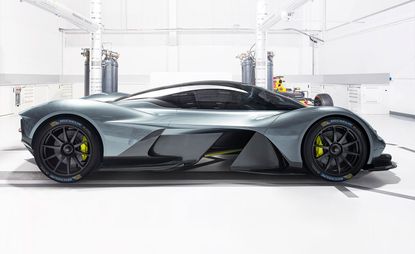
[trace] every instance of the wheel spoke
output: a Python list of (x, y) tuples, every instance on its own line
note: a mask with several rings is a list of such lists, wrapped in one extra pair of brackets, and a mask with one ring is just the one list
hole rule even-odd
[(44, 148), (55, 149), (59, 149), (62, 147), (58, 146), (45, 145), (41, 146)]
[(63, 161), (65, 157), (61, 156), (61, 159), (60, 157), (59, 161), (55, 167), (53, 171), (56, 171), (57, 169)]
[(45, 161), (46, 159), (46, 161), (56, 157), (58, 156), (55, 154), (52, 155), (44, 159)]
[(80, 143), (72, 145), (75, 147), (73, 148), (76, 148), (80, 147), (83, 143), (84, 142), (82, 142)]
[(335, 126), (333, 126), (333, 143), (337, 143), (337, 138), (336, 133)]
[(72, 137), (70, 141), (71, 144), (73, 144), (79, 132), (79, 131), (77, 128), (76, 131)]
[(76, 164), (82, 169), (84, 167), (78, 159), (77, 156), (73, 156), (73, 158)]
[(51, 132), (50, 135), (57, 141), (61, 144), (65, 143), (57, 137)]
[(348, 128), (346, 131), (340, 139), (338, 143), (342, 144), (345, 140), (347, 136), (347, 135), (349, 132)]
[(319, 145), (318, 144), (314, 144), (313, 146), (318, 148), (322, 148), (328, 150), (329, 148), (329, 146)]
[(80, 151), (75, 150), (74, 152), (77, 154), (82, 155), (89, 155), (89, 153), (85, 153)]
[(350, 142), (343, 145), (342, 144), (343, 148), (346, 148), (350, 146), (354, 145), (358, 143), (356, 139), (355, 141)]
[(330, 164), (333, 158), (330, 156), (325, 167), (324, 171), (327, 172), (327, 171), (330, 167)]
[(343, 159), (350, 168), (353, 168), (352, 164), (348, 161), (346, 157), (343, 158)]
[(335, 161), (339, 175), (341, 173), (341, 169), (339, 160), (336, 156)]
[(347, 155), (351, 155), (358, 156), (361, 154), (354, 152), (347, 151), (343, 152)]
[(61, 129), (63, 129), (63, 137), (65, 142), (68, 142), (68, 138), (65, 126)]
[(317, 157), (317, 160), (321, 162), (321, 160), (327, 157), (328, 155), (329, 157), (329, 153), (326, 153), (324, 154), (319, 157)]
[(330, 141), (328, 137), (324, 134), (321, 134), (321, 135), (323, 138), (328, 144), (329, 145), (333, 144), (332, 143), (332, 141)]
[(69, 157), (65, 157), (67, 158), (67, 173), (69, 176), (70, 172), (70, 167), (71, 157), (67, 156)]

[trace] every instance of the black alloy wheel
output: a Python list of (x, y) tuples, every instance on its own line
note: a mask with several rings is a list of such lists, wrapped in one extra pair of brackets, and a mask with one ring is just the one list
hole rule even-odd
[(357, 125), (348, 119), (338, 118), (332, 118), (321, 121), (313, 126), (308, 134), (304, 143), (303, 152), (304, 160), (306, 165), (313, 173), (318, 175), (327, 180), (334, 181), (342, 181), (350, 179), (360, 171), (366, 163), (368, 155), (368, 145), (366, 139), (361, 130)]
[(73, 119), (57, 119), (43, 126), (37, 134), (34, 140), (34, 153), (37, 164), (43, 173), (53, 180), (60, 182), (75, 182), (81, 179), (91, 171), (99, 166), (101, 159), (102, 149), (98, 137), (91, 127), (81, 121)]

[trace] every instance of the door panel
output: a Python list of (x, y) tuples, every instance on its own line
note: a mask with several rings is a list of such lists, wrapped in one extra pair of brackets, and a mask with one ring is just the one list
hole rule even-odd
[(170, 124), (170, 127), (178, 129), (207, 129), (224, 128), (231, 129), (236, 128), (240, 129), (261, 130), (265, 130), (282, 111), (257, 111), (235, 110), (212, 110), (190, 109), (182, 109), (177, 111), (176, 115)]

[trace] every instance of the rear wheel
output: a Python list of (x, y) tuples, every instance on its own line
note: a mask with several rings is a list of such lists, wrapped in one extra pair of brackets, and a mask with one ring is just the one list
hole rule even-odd
[(102, 154), (102, 147), (98, 136), (90, 125), (80, 120), (73, 118), (59, 118), (51, 121), (41, 127), (34, 138), (34, 156), (37, 164), (42, 172), (47, 176), (55, 181), (68, 183), (78, 181), (100, 165)]
[(366, 163), (368, 155), (368, 145), (365, 137), (360, 127), (350, 120), (342, 118), (330, 118), (321, 121), (311, 127), (310, 131), (306, 136), (303, 148), (303, 158), (306, 165), (311, 172), (329, 181), (342, 181), (350, 179), (360, 171)]

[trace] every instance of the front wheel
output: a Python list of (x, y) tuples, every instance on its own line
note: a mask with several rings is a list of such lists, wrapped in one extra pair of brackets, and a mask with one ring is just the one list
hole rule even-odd
[(34, 155), (37, 165), (44, 174), (55, 181), (67, 183), (78, 181), (100, 165), (102, 154), (102, 149), (99, 137), (95, 132), (90, 125), (80, 120), (72, 118), (62, 118), (50, 121), (41, 127), (34, 137)]
[(360, 127), (350, 120), (343, 118), (330, 118), (321, 121), (312, 126), (305, 138), (303, 146), (303, 160), (308, 169), (313, 173), (329, 181), (344, 181), (350, 179), (360, 171), (366, 163), (368, 156), (368, 143)]
[(315, 97), (314, 102), (314, 106), (334, 106), (334, 105), (332, 97), (328, 94), (322, 93), (324, 94), (317, 94)]

